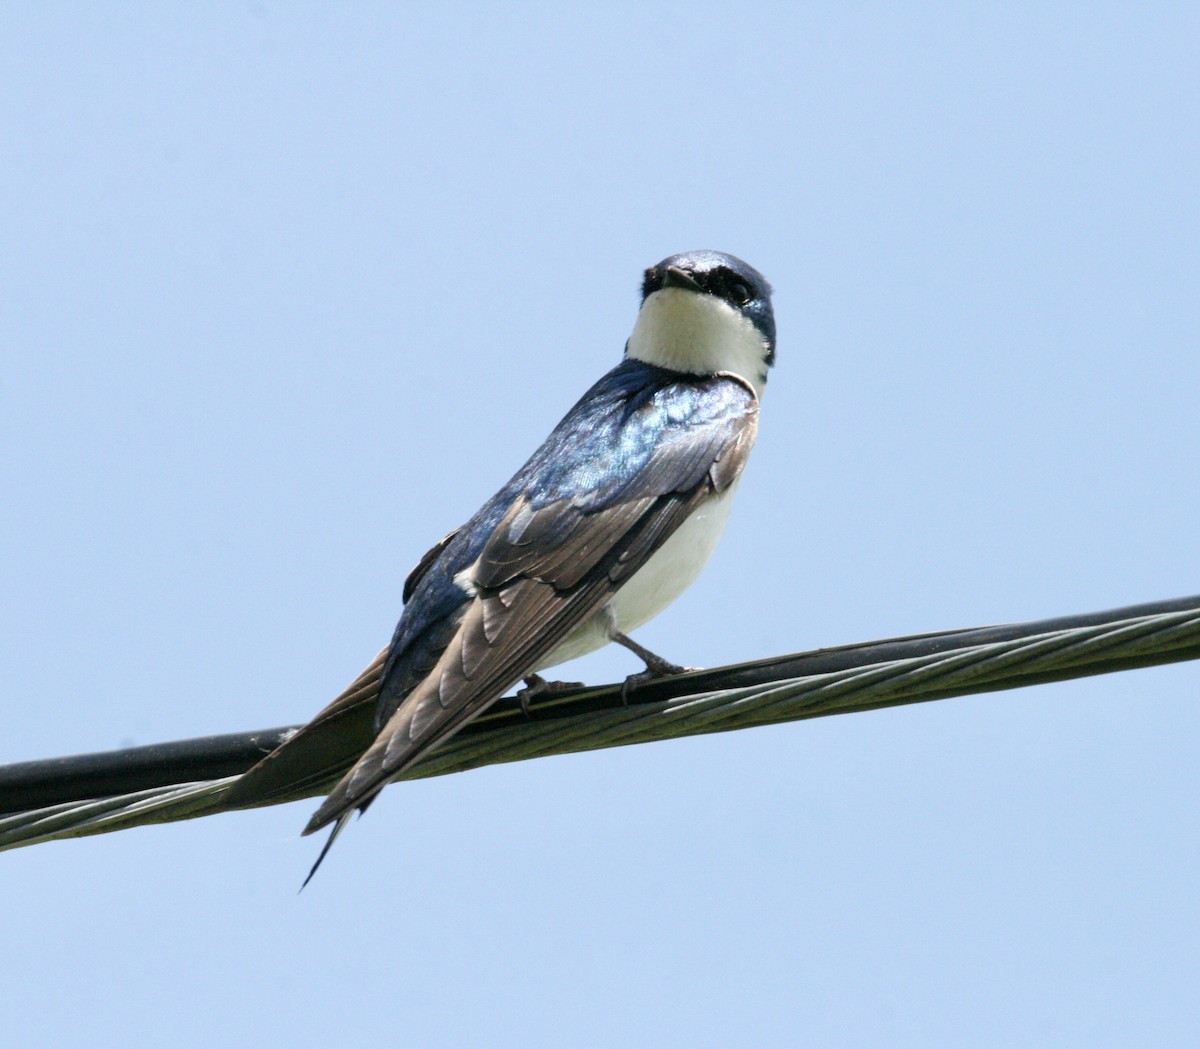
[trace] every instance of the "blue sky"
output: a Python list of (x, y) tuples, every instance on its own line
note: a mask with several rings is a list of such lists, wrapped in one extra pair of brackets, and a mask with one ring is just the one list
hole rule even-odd
[[(711, 246), (744, 256), (775, 284), (780, 347), (756, 449), (723, 544), (700, 582), (638, 637), (674, 660), (707, 666), (842, 642), (1094, 610), (1197, 592), (1197, 394), (1200, 389), (1200, 15), (1183, 5), (663, 5), (332, 6), (6, 4), (0, 36), (0, 407), (2, 763), (298, 722), (319, 710), (391, 636), (405, 574), (422, 552), (497, 488), (587, 385), (616, 362), (633, 320), (641, 269), (674, 251)], [(342, 839), (310, 889), (295, 895), (318, 845), (298, 837), (309, 803), (6, 853), (0, 861), (10, 959), (0, 1004), (14, 1046), (646, 1045), (665, 1046), (1193, 1045), (1200, 1030), (1198, 667), (1187, 664), (1041, 688), (496, 768), (392, 788)], [(604, 651), (569, 669), (598, 683), (638, 668), (627, 653)]]

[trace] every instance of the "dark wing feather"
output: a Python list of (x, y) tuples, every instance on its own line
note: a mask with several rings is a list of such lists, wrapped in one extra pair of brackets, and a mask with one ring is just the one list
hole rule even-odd
[(351, 767), (375, 738), (374, 715), (378, 700), (381, 674), (388, 651), (385, 647), (351, 684), (313, 719), (239, 778), (224, 797), (223, 802), (231, 808), (247, 807), (303, 798), (324, 792), (321, 787), (332, 784)]
[[(322, 785), (334, 783), (352, 766), (379, 734), (376, 719), (382, 675), (390, 649), (384, 648), (350, 686), (301, 729), (241, 776), (225, 796), (225, 803), (232, 808), (270, 803), (284, 799), (312, 796)], [(406, 577), (402, 600), (407, 604), (419, 584), (462, 529), (458, 528), (446, 535), (425, 554)], [(431, 624), (429, 644), (420, 648), (438, 650), (452, 638), (458, 621), (452, 616)], [(423, 665), (418, 659), (410, 671), (420, 678), (433, 667), (432, 660)], [(443, 635), (439, 647), (437, 634)]]
[(539, 507), (525, 497), (517, 498), (497, 524), (470, 572), (476, 590), (457, 620), (455, 633), (428, 674), (388, 714), (377, 740), (332, 791), (304, 831), (310, 834), (369, 802), (387, 782), (479, 714), (534, 667), (574, 629), (603, 607), (616, 591), (704, 501), (727, 488), (739, 476), (756, 434), (758, 405), (754, 393), (742, 379), (730, 376), (731, 385), (743, 388), (737, 410), (690, 425), (686, 420), (666, 433), (642, 469), (609, 490), (598, 488), (579, 496), (555, 499)]
[(424, 554), (417, 564), (410, 572), (405, 580), (402, 593), (402, 600), (406, 605), (424, 577), (448, 545), (452, 542), (462, 529), (461, 525), (446, 535)]

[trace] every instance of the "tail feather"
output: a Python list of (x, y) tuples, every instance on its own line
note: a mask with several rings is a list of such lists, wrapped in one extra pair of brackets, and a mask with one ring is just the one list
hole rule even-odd
[(299, 891), (303, 891), (315, 875), (335, 841), (351, 818), (353, 812), (345, 812), (338, 818), (326, 842), (301, 886)]

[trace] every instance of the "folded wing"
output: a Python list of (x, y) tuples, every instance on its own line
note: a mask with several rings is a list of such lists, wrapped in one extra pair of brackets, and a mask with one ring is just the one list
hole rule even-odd
[(651, 454), (634, 474), (541, 502), (535, 495), (519, 495), (496, 525), (464, 579), (472, 595), (443, 626), (450, 637), (426, 675), (407, 693), (379, 711), (382, 728), (377, 738), (326, 799), (304, 831), (313, 832), (366, 805), (386, 783), (479, 714), (531, 670), (575, 628), (597, 613), (678, 527), (707, 500), (726, 490), (739, 476), (756, 436), (758, 405), (753, 389), (739, 377), (719, 375), (704, 382), (720, 384), (720, 411), (713, 411), (711, 397), (702, 413), (679, 412), (663, 430)]

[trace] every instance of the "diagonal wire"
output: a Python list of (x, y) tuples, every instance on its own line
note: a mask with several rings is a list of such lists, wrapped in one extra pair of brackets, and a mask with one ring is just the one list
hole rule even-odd
[[(634, 702), (624, 705), (618, 685), (579, 690), (539, 705), (532, 719), (524, 717), (515, 701), (501, 701), (490, 713), (434, 751), (400, 779), (449, 774), (486, 765), (874, 709), (1200, 658), (1200, 596), (1054, 620), (924, 635), (797, 654), (678, 676), (637, 689)], [(0, 768), (0, 812), (0, 849), (230, 811), (223, 798), (240, 773), (296, 730), (286, 728)], [(274, 804), (323, 793), (332, 785), (328, 779), (255, 804)], [(37, 804), (58, 790), (56, 804)]]

